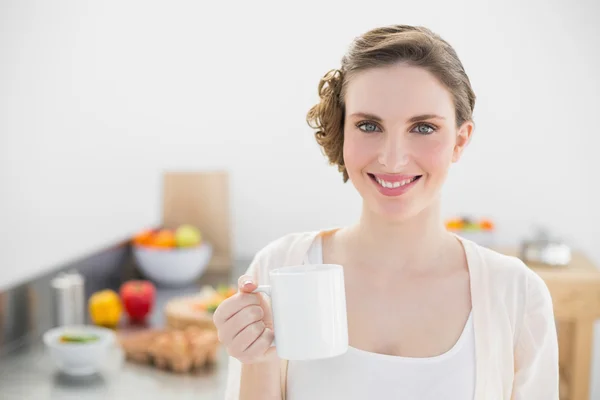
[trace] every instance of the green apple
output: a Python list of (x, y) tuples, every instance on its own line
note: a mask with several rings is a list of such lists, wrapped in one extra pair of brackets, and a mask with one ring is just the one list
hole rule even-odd
[(183, 225), (178, 227), (175, 233), (175, 239), (177, 247), (190, 247), (197, 246), (201, 241), (201, 234), (198, 229), (191, 225)]

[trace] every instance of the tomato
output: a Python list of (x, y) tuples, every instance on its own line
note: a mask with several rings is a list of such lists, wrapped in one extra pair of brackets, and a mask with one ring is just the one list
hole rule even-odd
[(124, 283), (120, 289), (120, 296), (125, 310), (132, 322), (143, 322), (151, 312), (155, 303), (156, 289), (154, 285), (150, 282), (145, 280), (132, 280)]

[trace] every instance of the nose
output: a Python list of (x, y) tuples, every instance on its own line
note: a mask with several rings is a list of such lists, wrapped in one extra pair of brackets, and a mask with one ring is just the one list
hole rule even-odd
[(378, 159), (380, 164), (393, 172), (399, 171), (408, 164), (410, 159), (407, 145), (400, 135), (392, 134), (387, 134), (385, 140), (381, 147)]

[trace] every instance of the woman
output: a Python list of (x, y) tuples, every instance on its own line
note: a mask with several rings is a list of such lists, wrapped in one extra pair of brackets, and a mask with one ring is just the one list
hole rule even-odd
[[(239, 293), (222, 303), (213, 316), (221, 340), (231, 356), (227, 396), (231, 399), (388, 399), (465, 400), (469, 399), (558, 400), (558, 349), (551, 297), (543, 281), (518, 259), (502, 255), (446, 231), (440, 213), (440, 193), (451, 164), (459, 161), (473, 134), (472, 113), (476, 97), (461, 63), (452, 47), (425, 27), (390, 26), (374, 29), (357, 38), (343, 58), (340, 69), (328, 73), (319, 84), (320, 101), (308, 112), (308, 123), (316, 129), (316, 139), (331, 162), (339, 167), (345, 181), (350, 180), (363, 199), (362, 213), (356, 225), (333, 230), (290, 234), (268, 245), (257, 254), (246, 275), (239, 279)], [(268, 283), (268, 270), (302, 261), (341, 264), (344, 268), (350, 348), (346, 354), (331, 359), (289, 363), (279, 359), (271, 346), (274, 325), (266, 298), (251, 293), (259, 284)]]

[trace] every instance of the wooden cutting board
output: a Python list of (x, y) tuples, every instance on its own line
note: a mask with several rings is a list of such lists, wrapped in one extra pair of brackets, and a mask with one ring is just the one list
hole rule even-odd
[(168, 301), (164, 308), (164, 312), (166, 321), (166, 326), (175, 329), (183, 329), (191, 326), (198, 327), (203, 329), (216, 330), (213, 320), (213, 314), (203, 310), (198, 306), (202, 301), (207, 299), (214, 295), (215, 291), (212, 287), (206, 286), (197, 294), (186, 296), (177, 297)]
[(229, 174), (225, 171), (170, 171), (165, 173), (163, 178), (162, 223), (166, 228), (175, 228), (183, 224), (190, 224), (200, 229), (204, 240), (212, 245), (214, 251), (206, 270), (214, 272), (226, 272), (230, 270), (233, 264), (232, 241), (232, 230), (230, 208), (230, 189)]

